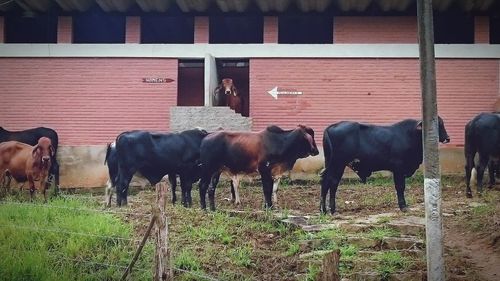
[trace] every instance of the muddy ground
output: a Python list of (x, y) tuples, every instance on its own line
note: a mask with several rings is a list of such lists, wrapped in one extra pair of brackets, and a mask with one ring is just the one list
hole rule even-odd
[[(230, 193), (228, 181), (223, 179), (216, 191), (216, 205), (219, 212), (204, 212), (199, 209), (199, 197), (197, 187), (193, 188), (193, 208), (188, 210), (178, 205), (174, 207), (169, 204), (168, 209), (171, 215), (170, 223), (173, 257), (186, 253), (188, 261), (190, 253), (199, 264), (191, 266), (179, 265), (183, 268), (221, 280), (308, 280), (296, 255), (286, 254), (298, 234), (292, 229), (284, 229), (279, 225), (266, 223), (270, 221), (249, 214), (262, 212), (263, 196), (259, 181), (244, 181), (240, 190), (242, 204), (236, 207), (228, 200)], [(471, 200), (465, 197), (465, 185), (462, 177), (443, 177), (442, 182), (445, 258), (447, 280), (500, 280), (500, 184), (488, 190), (480, 197), (476, 195)], [(343, 180), (337, 194), (337, 207), (338, 213), (334, 216), (319, 216), (319, 203), (320, 189), (319, 180), (306, 181), (285, 179), (278, 190), (278, 204), (273, 212), (279, 212), (294, 215), (309, 215), (317, 217), (318, 221), (335, 221), (338, 216), (363, 216), (390, 212), (423, 217), (423, 180), (420, 174), (407, 181), (406, 199), (411, 211), (404, 214), (397, 209), (396, 196), (392, 180), (386, 177), (372, 177), (365, 185), (354, 179)], [(151, 190), (142, 190), (135, 193), (129, 200), (129, 208), (141, 212), (149, 212), (155, 195)], [(204, 280), (200, 276), (176, 274), (178, 280)], [(243, 218), (233, 219), (234, 215), (226, 215), (229, 210), (239, 210), (246, 214)], [(422, 264), (418, 270), (425, 271), (425, 263)], [(143, 227), (137, 226), (138, 236)], [(225, 225), (219, 229), (216, 224)]]

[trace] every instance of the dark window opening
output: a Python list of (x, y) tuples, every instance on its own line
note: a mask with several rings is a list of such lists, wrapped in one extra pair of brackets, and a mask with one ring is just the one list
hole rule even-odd
[(194, 17), (172, 17), (161, 15), (146, 15), (141, 17), (141, 43), (194, 43)]
[(5, 17), (5, 43), (57, 43), (57, 16), (51, 13), (35, 14), (7, 14)]
[(458, 14), (453, 14), (441, 13), (435, 15), (433, 19), (434, 25), (434, 40), (436, 44), (474, 44), (474, 18), (472, 15)]
[(73, 43), (125, 43), (125, 32), (126, 20), (125, 15), (121, 14), (104, 12), (99, 8), (94, 8), (84, 13), (73, 15)]
[(278, 43), (291, 44), (329, 44), (333, 43), (333, 19), (331, 16), (313, 15), (296, 15), (292, 16), (279, 16), (278, 21)]
[(247, 117), (249, 116), (249, 106), (250, 102), (249, 91), (249, 64), (248, 60), (243, 60), (217, 60), (217, 71), (219, 80), (219, 84), (224, 78), (231, 78), (241, 98), (242, 102), (242, 110), (241, 115)]
[(209, 29), (209, 42), (217, 44), (257, 43), (263, 43), (263, 16), (215, 16), (210, 18)]
[(179, 60), (178, 75), (178, 89), (177, 106), (204, 106), (204, 61), (200, 60)]
[(500, 44), (500, 16), (490, 16), (490, 21), (489, 25), (490, 33), (490, 44)]

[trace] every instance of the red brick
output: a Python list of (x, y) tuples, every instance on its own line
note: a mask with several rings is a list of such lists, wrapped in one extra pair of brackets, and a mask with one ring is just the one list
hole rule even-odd
[(263, 43), (278, 43), (278, 17), (274, 16), (267, 16), (265, 17), (264, 18), (264, 26)]
[(475, 34), (474, 42), (477, 43), (482, 43), (489, 44), (489, 17), (485, 16), (476, 16), (475, 19), (475, 31), (474, 36)]
[[(253, 119), (253, 130), (261, 130), (272, 123), (289, 129), (299, 124), (309, 124), (316, 132), (316, 141), (321, 143), (323, 130), (330, 124), (344, 120), (351, 120), (376, 124), (391, 124), (406, 118), (421, 118), (421, 100), (418, 59), (287, 59), (250, 59), (250, 115)], [(464, 125), (476, 114), (483, 111), (492, 111), (494, 103), (499, 94), (499, 61), (492, 59), (438, 59), (437, 64), (437, 86), (439, 114), (444, 118), (448, 132), (452, 140), (450, 145), (464, 145)], [(304, 92), (299, 96), (279, 96), (276, 101), (266, 92), (277, 86)]]
[(5, 30), (4, 17), (2, 16), (0, 16), (0, 43), (4, 43), (5, 41)]
[(64, 16), (60, 16), (59, 18), (58, 16), (57, 37), (57, 43), (73, 43), (73, 38), (72, 21), (72, 17)]
[(141, 29), (140, 22), (140, 17), (129, 16), (127, 17), (126, 18), (126, 38), (125, 43), (140, 43), (141, 38), (141, 34), (140, 29)]
[(417, 21), (416, 17), (406, 16), (399, 16), (395, 17), (334, 17), (334, 43), (417, 43), (417, 37), (418, 33), (417, 28)]
[(195, 16), (194, 29), (194, 43), (209, 43), (209, 18), (207, 17), (201, 16), (197, 16), (196, 18)]
[[(51, 127), (59, 133), (60, 143), (66, 145), (101, 145), (111, 141), (121, 132), (133, 129), (142, 129), (156, 131), (167, 131), (169, 127), (169, 109), (177, 103), (177, 59), (101, 58), (1, 58), (0, 63), (0, 114), (1, 126), (9, 130), (20, 130), (40, 126)], [(175, 82), (154, 84), (143, 83), (141, 79), (148, 77), (172, 78)]]

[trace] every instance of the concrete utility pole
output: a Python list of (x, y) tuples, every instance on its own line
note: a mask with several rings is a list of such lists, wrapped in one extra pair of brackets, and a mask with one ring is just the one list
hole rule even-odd
[(430, 281), (445, 281), (443, 253), (443, 238), (442, 223), (440, 173), (438, 144), (439, 138), (437, 110), (435, 66), (433, 23), (432, 6), (432, 0), (417, 0), (417, 8), (421, 78), (422, 100), (423, 130), (424, 172), (424, 191), (425, 203), (426, 237), (427, 273), (427, 279)]

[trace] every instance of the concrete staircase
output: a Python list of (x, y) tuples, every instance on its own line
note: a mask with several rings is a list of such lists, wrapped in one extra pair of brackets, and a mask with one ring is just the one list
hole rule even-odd
[(173, 132), (177, 132), (198, 127), (200, 127), (210, 132), (214, 131), (220, 128), (233, 131), (250, 131), (252, 127), (252, 118), (241, 116), (241, 114), (236, 113), (228, 107), (195, 106), (178, 106), (176, 107), (171, 107), (170, 114), (170, 130)]
[[(424, 239), (425, 233), (425, 222), (423, 218), (411, 216), (401, 216), (394, 213), (387, 213), (360, 218), (356, 217), (341, 217), (331, 222), (322, 223), (317, 221), (317, 217), (301, 216), (291, 216), (281, 221), (306, 231), (308, 238), (299, 242), (299, 269), (304, 275), (311, 266), (321, 267), (323, 256), (331, 251), (332, 246), (341, 248), (340, 269), (342, 280), (421, 280), (426, 276), (425, 245)], [(396, 265), (387, 265), (388, 261), (381, 257), (387, 255), (396, 256)], [(341, 253), (343, 249), (355, 249), (352, 255)], [(392, 266), (390, 272), (383, 271), (388, 267)], [(325, 239), (325, 233), (330, 233)], [(406, 263), (400, 265), (397, 262)]]

